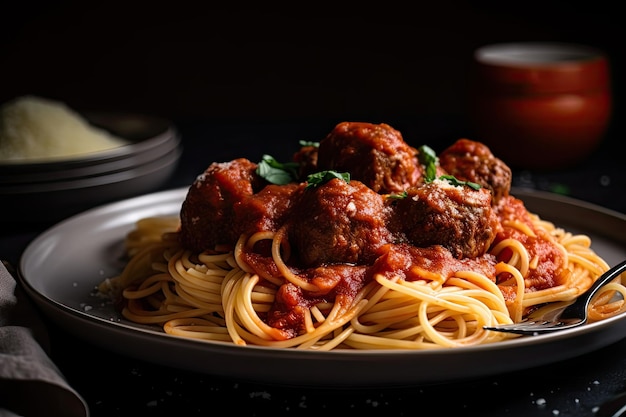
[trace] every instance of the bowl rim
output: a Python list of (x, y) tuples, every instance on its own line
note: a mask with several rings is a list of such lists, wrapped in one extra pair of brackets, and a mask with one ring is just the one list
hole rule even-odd
[(125, 170), (109, 172), (102, 175), (72, 178), (63, 180), (44, 183), (18, 184), (0, 184), (0, 196), (5, 197), (13, 197), (22, 195), (54, 193), (60, 191), (77, 190), (91, 188), (106, 185), (112, 185), (157, 172), (179, 162), (182, 152), (182, 148), (178, 147), (172, 151), (165, 154), (158, 158), (143, 164), (135, 166)]
[(26, 169), (12, 170), (0, 165), (0, 186), (13, 185), (19, 185), (23, 186), (35, 184), (49, 183), (104, 175), (135, 168), (142, 165), (159, 159), (177, 150), (181, 145), (181, 138), (176, 131), (157, 147), (140, 152), (129, 154), (121, 158), (115, 158), (91, 164), (76, 164), (59, 162), (51, 170), (39, 169)]
[[(165, 118), (139, 113), (130, 113), (95, 111), (81, 113), (92, 123), (98, 120), (115, 120), (119, 122), (133, 120), (153, 125), (153, 130), (159, 130), (159, 133), (131, 139), (125, 138), (129, 143), (95, 152), (76, 155), (41, 158), (9, 159), (0, 160), (0, 174), (4, 172), (11, 174), (22, 172), (64, 170), (70, 167), (90, 166), (135, 156), (151, 149), (162, 146), (179, 134), (173, 122)], [(100, 122), (97, 126), (110, 131), (114, 130), (115, 126)]]
[(580, 65), (592, 61), (607, 59), (605, 53), (601, 50), (592, 46), (574, 43), (534, 41), (535, 42), (519, 42), (497, 43), (484, 45), (474, 50), (474, 57), (476, 61), (482, 64), (508, 66), (563, 66)]

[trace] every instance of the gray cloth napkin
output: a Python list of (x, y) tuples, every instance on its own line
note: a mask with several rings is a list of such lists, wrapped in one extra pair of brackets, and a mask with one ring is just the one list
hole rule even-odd
[(89, 409), (83, 398), (70, 386), (61, 372), (48, 356), (48, 342), (47, 333), (35, 308), (19, 286), (10, 271), (11, 267), (3, 262), (0, 266), (0, 417), (19, 416), (48, 416), (89, 417)]

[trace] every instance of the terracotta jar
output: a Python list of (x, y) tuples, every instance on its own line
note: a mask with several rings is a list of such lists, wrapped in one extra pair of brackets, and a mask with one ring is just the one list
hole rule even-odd
[(475, 50), (471, 77), (468, 114), (475, 135), (472, 139), (480, 141), (488, 145), (494, 154), (514, 168), (549, 170), (571, 167), (591, 154), (602, 140), (608, 128), (611, 116), (612, 104), (609, 64), (604, 53), (588, 46), (572, 44), (536, 42), (532, 43), (512, 43), (488, 45)]

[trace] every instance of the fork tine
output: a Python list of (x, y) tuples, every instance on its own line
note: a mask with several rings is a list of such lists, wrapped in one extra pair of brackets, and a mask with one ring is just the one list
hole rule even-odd
[(508, 326), (488, 327), (483, 327), (487, 330), (493, 330), (506, 333), (510, 333), (524, 335), (533, 335), (538, 334), (541, 330), (541, 332), (545, 332), (549, 328), (545, 326), (539, 325), (531, 325), (517, 326), (512, 325)]
[(568, 323), (557, 321), (535, 320), (537, 321), (527, 321), (513, 324), (490, 326), (485, 326), (484, 329), (526, 335), (531, 335), (565, 329), (569, 327), (574, 327), (581, 321), (575, 322), (568, 322)]
[(592, 285), (588, 290), (575, 299), (573, 303), (569, 303), (563, 310), (558, 311), (556, 315), (552, 312), (545, 316), (548, 320), (528, 320), (512, 324), (489, 326), (483, 326), (484, 329), (488, 330), (528, 335), (533, 335), (571, 328), (584, 324), (587, 320), (587, 310), (589, 302), (601, 287), (607, 283), (612, 281), (626, 271), (626, 259), (603, 273)]
[[(484, 329), (491, 330), (504, 331), (515, 332), (525, 330), (530, 330), (538, 328), (544, 328), (551, 323), (544, 320), (537, 320), (533, 321), (524, 321), (517, 323), (508, 324), (491, 326), (484, 326)], [(558, 325), (558, 322), (553, 324)]]
[(543, 319), (537, 318), (539, 319), (535, 319), (528, 317), (519, 322), (507, 324), (499, 324), (492, 326), (486, 326), (483, 328), (494, 328), (498, 329), (507, 328), (511, 328), (524, 327), (538, 325), (545, 325), (549, 323), (556, 323), (556, 320), (551, 321)]

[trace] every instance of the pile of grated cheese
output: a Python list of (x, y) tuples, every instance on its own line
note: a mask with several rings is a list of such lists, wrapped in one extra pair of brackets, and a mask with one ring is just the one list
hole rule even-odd
[(64, 103), (35, 96), (29, 95), (19, 97), (5, 103), (0, 108), (0, 161), (5, 160), (43, 159), (80, 156), (86, 154), (105, 150), (124, 145), (129, 142), (92, 125), (83, 117)]

